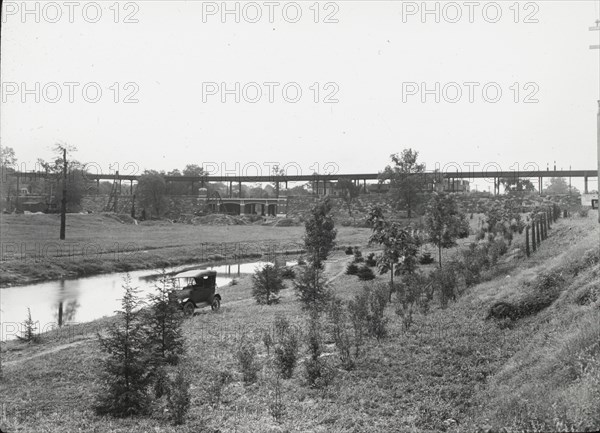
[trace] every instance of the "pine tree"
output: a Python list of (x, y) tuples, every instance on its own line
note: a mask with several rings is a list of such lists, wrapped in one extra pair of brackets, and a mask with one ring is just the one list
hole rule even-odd
[(307, 310), (314, 309), (321, 311), (326, 307), (331, 295), (327, 287), (321, 271), (319, 268), (309, 265), (303, 270), (298, 278), (294, 283), (294, 288), (299, 299), (303, 304), (303, 309)]
[(278, 302), (278, 294), (284, 287), (282, 272), (278, 266), (267, 264), (261, 269), (256, 271), (252, 278), (253, 283), (252, 294), (258, 304), (263, 305), (268, 305)]
[(117, 312), (116, 322), (110, 326), (106, 337), (98, 336), (102, 349), (108, 356), (102, 362), (104, 389), (98, 397), (96, 409), (99, 414), (109, 414), (119, 417), (123, 417), (147, 413), (150, 402), (148, 387), (150, 380), (148, 361), (149, 355), (147, 347), (146, 336), (139, 308), (142, 303), (139, 297), (139, 290), (131, 286), (131, 278), (128, 273), (124, 279), (123, 286), (125, 293), (122, 299), (122, 309)]
[(184, 318), (177, 299), (173, 293), (174, 287), (164, 268), (156, 286), (156, 293), (150, 295), (149, 300), (150, 306), (146, 320), (148, 342), (152, 350), (153, 364), (163, 364), (176, 365), (184, 351), (184, 342), (182, 332), (182, 325)]

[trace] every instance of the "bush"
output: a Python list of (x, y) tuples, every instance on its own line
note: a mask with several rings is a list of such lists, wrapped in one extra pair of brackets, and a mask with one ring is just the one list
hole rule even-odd
[(431, 273), (432, 284), (439, 294), (441, 308), (446, 308), (449, 300), (455, 300), (456, 298), (458, 286), (458, 276), (454, 266), (448, 265), (443, 268), (438, 268)]
[(372, 269), (365, 265), (362, 265), (358, 270), (357, 274), (359, 278), (359, 280), (363, 281), (367, 281), (375, 279), (375, 275)]
[(244, 336), (241, 340), (236, 353), (236, 357), (242, 374), (244, 383), (249, 384), (254, 383), (257, 379), (257, 374), (260, 369), (260, 367), (256, 359), (256, 351), (254, 344), (245, 337)]
[(211, 374), (208, 386), (206, 389), (208, 403), (214, 408), (218, 408), (221, 402), (223, 390), (227, 384), (231, 381), (232, 377), (229, 371), (216, 371)]
[(332, 372), (326, 363), (321, 358), (323, 346), (322, 330), (320, 321), (317, 312), (312, 312), (309, 317), (308, 328), (308, 332), (306, 338), (309, 358), (305, 363), (305, 373), (309, 386), (316, 388), (321, 388), (327, 386), (330, 382), (332, 378)]
[(181, 425), (184, 423), (186, 415), (190, 407), (191, 400), (190, 391), (190, 379), (186, 373), (187, 370), (180, 366), (177, 370), (175, 377), (171, 382), (168, 388), (167, 399), (170, 416), (171, 419), (175, 425)]
[(356, 263), (352, 262), (347, 265), (346, 272), (347, 275), (355, 275), (357, 274), (359, 269)]
[(281, 277), (285, 279), (294, 279), (296, 275), (296, 274), (293, 268), (289, 266), (285, 266), (282, 270), (281, 273)]
[(368, 254), (366, 260), (365, 259), (365, 264), (370, 267), (375, 267), (377, 264), (377, 262), (375, 258), (375, 253), (372, 252)]
[(292, 328), (287, 320), (282, 317), (277, 317), (275, 322), (276, 342), (274, 349), (275, 359), (275, 363), (281, 375), (284, 379), (288, 379), (292, 377), (295, 368), (298, 360), (299, 342), (298, 335)]
[(350, 370), (354, 368), (355, 364), (355, 358), (358, 354), (357, 352), (353, 357), (351, 351), (353, 344), (351, 338), (346, 326), (348, 318), (342, 301), (338, 298), (332, 298), (328, 311), (328, 317), (331, 324), (331, 332), (334, 343), (335, 343), (342, 366), (346, 370)]
[(256, 271), (252, 278), (253, 283), (252, 294), (258, 305), (270, 305), (279, 301), (278, 294), (284, 287), (283, 279), (279, 266), (268, 264), (261, 269)]
[(362, 253), (358, 247), (355, 247), (354, 250), (354, 261), (355, 263), (359, 263), (364, 262), (364, 257), (363, 259)]
[(386, 285), (380, 284), (375, 287), (370, 293), (369, 302), (370, 312), (367, 317), (368, 329), (370, 335), (375, 337), (379, 340), (387, 336), (387, 330), (386, 328), (387, 320), (384, 316), (385, 307), (387, 306), (389, 295), (388, 289)]
[(419, 263), (422, 265), (427, 265), (435, 262), (435, 260), (429, 252), (426, 252), (421, 255), (419, 259)]
[(306, 261), (304, 257), (305, 256), (299, 256), (297, 260), (297, 264), (300, 266), (302, 266), (306, 265), (307, 262)]
[(387, 320), (384, 316), (384, 312), (388, 302), (389, 294), (387, 285), (381, 284), (373, 288), (367, 285), (363, 286), (361, 292), (356, 295), (353, 301), (350, 301), (348, 307), (355, 332), (355, 340), (357, 344), (361, 344), (364, 330), (371, 336), (379, 340), (383, 338), (388, 334), (386, 328)]
[(347, 246), (349, 247), (346, 247), (345, 252), (346, 255), (352, 255), (353, 253), (353, 248), (351, 246)]
[(589, 208), (585, 207), (581, 207), (577, 210), (579, 217), (586, 218), (588, 217), (589, 212)]

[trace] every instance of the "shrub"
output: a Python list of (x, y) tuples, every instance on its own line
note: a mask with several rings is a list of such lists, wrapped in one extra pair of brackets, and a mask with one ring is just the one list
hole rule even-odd
[(317, 312), (313, 311), (309, 316), (308, 324), (307, 325), (308, 331), (306, 338), (307, 349), (309, 357), (305, 364), (305, 372), (308, 383), (311, 387), (315, 387), (324, 372), (324, 365), (320, 358), (323, 348), (321, 324)]
[(216, 408), (220, 405), (222, 397), (223, 390), (227, 384), (231, 381), (232, 377), (229, 371), (214, 371), (211, 375), (208, 385), (206, 389), (208, 403), (214, 408)]
[(360, 280), (363, 281), (367, 281), (375, 279), (375, 275), (372, 269), (365, 265), (362, 265), (358, 270), (357, 274)]
[(419, 259), (419, 263), (422, 265), (427, 265), (435, 262), (435, 260), (429, 252), (426, 252), (421, 255)]
[(396, 312), (402, 319), (404, 330), (408, 331), (413, 322), (413, 313), (418, 306), (425, 315), (429, 307), (427, 298), (423, 293), (428, 282), (427, 278), (422, 273), (417, 273), (405, 276), (398, 290)]
[(285, 266), (282, 270), (281, 273), (281, 277), (285, 279), (294, 279), (296, 275), (296, 274), (293, 268), (289, 266)]
[(269, 405), (269, 412), (277, 422), (281, 422), (281, 420), (285, 414), (286, 410), (284, 401), (283, 400), (283, 396), (282, 387), (279, 375), (276, 375), (273, 385), (273, 397)]
[(242, 374), (244, 383), (249, 384), (254, 383), (257, 379), (257, 374), (260, 369), (260, 367), (256, 359), (256, 350), (253, 343), (244, 336), (241, 340), (236, 353), (236, 357)]
[(298, 278), (294, 282), (294, 287), (297, 296), (303, 305), (302, 308), (306, 310), (314, 308), (320, 310), (324, 309), (330, 297), (330, 292), (327, 288), (321, 270), (312, 265), (305, 268)]
[(386, 308), (389, 298), (388, 289), (385, 284), (378, 285), (370, 292), (369, 301), (370, 312), (367, 317), (368, 329), (370, 335), (375, 337), (379, 340), (387, 336), (387, 330), (386, 328), (387, 320), (384, 316), (385, 306)]
[(375, 258), (375, 253), (372, 252), (368, 254), (366, 260), (365, 259), (365, 264), (370, 267), (375, 267), (377, 264), (377, 262)]
[(267, 351), (267, 355), (271, 354), (270, 353), (270, 348), (273, 346), (274, 342), (271, 333), (269, 329), (263, 331), (262, 337), (262, 341)]
[(349, 275), (355, 275), (357, 274), (359, 269), (356, 263), (352, 262), (348, 264), (346, 268), (346, 274)]
[(579, 217), (586, 218), (588, 217), (589, 212), (589, 208), (585, 207), (581, 207), (577, 210)]
[(345, 254), (348, 255), (352, 255), (353, 253), (353, 248), (351, 246), (347, 246), (345, 250)]
[(304, 257), (305, 256), (299, 256), (297, 260), (297, 264), (300, 266), (302, 266), (306, 265), (307, 262), (306, 261)]
[(252, 294), (256, 301), (260, 305), (270, 305), (279, 301), (278, 294), (284, 287), (282, 275), (279, 266), (268, 264), (261, 269), (256, 271), (252, 278), (253, 283)]
[(348, 302), (348, 308), (349, 316), (353, 331), (353, 339), (355, 351), (355, 358), (358, 358), (361, 352), (362, 347), (364, 343), (364, 337), (368, 326), (367, 321), (369, 310), (368, 293), (364, 290), (355, 295), (354, 299)]
[(456, 300), (456, 293), (458, 286), (458, 276), (454, 266), (447, 265), (445, 268), (438, 268), (432, 272), (430, 276), (432, 280), (433, 285), (438, 292), (442, 308), (446, 308), (449, 300)]
[(298, 360), (299, 340), (297, 333), (292, 328), (284, 317), (277, 317), (275, 322), (276, 342), (274, 349), (275, 359), (275, 363), (281, 375), (284, 379), (288, 379), (292, 377), (295, 368)]
[(179, 425), (183, 424), (191, 403), (190, 388), (190, 379), (186, 373), (187, 370), (180, 366), (177, 370), (175, 377), (171, 382), (168, 388), (167, 399), (169, 411), (171, 419), (175, 425)]
[(328, 311), (328, 317), (331, 324), (331, 333), (343, 368), (347, 370), (353, 369), (355, 365), (355, 358), (352, 354), (351, 351), (353, 344), (346, 325), (348, 319), (347, 314), (342, 301), (338, 298), (332, 298)]
[(355, 263), (359, 263), (364, 262), (364, 257), (363, 259), (362, 253), (358, 247), (355, 247), (354, 250), (354, 261)]

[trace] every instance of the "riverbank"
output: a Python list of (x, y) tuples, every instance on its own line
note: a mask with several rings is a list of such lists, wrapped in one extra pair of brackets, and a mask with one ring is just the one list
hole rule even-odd
[[(66, 241), (58, 241), (60, 219), (58, 215), (46, 214), (0, 215), (0, 231), (2, 235), (0, 288), (66, 278), (75, 278), (108, 273), (178, 266), (205, 262), (209, 263), (298, 253), (303, 249), (304, 226), (278, 227), (257, 225), (237, 226), (202, 226), (170, 223), (165, 221), (150, 222), (138, 225), (125, 223), (109, 214), (68, 214), (67, 219)], [(371, 230), (365, 228), (339, 227), (337, 240), (339, 248), (366, 244)]]
[[(336, 364), (333, 384), (323, 390), (309, 388), (303, 375), (305, 351), (292, 378), (281, 382), (280, 399), (284, 412), (279, 423), (270, 415), (274, 389), (266, 363), (268, 354), (261, 340), (262, 330), (271, 328), (276, 317), (282, 315), (304, 330), (306, 317), (288, 280), (279, 305), (261, 306), (251, 301), (251, 278), (240, 279), (231, 291), (219, 313), (203, 312), (185, 321), (185, 340), (195, 370), (191, 379), (192, 405), (186, 425), (172, 427), (160, 414), (123, 420), (96, 416), (93, 411), (94, 398), (99, 388), (98, 361), (103, 356), (96, 339), (79, 337), (69, 346), (54, 350), (64, 343), (43, 342), (41, 348), (21, 343), (21, 353), (14, 352), (3, 370), (0, 399), (7, 411), (2, 430), (33, 433), (90, 431), (131, 433), (143, 431), (190, 433), (200, 431), (243, 432), (383, 432), (393, 425), (397, 432), (500, 431), (505, 427), (510, 431), (580, 431), (600, 425), (596, 409), (600, 401), (596, 384), (600, 377), (600, 354), (598, 350), (598, 261), (585, 262), (596, 247), (599, 233), (595, 219), (560, 219), (549, 232), (549, 237), (531, 257), (506, 257), (495, 278), (473, 287), (443, 310), (436, 303), (428, 314), (417, 313), (409, 331), (404, 331), (401, 317), (394, 313), (395, 304), (385, 309), (389, 336), (379, 341), (369, 339), (354, 371), (341, 370), (334, 350), (326, 347), (326, 356)], [(558, 297), (546, 308), (514, 321), (485, 320), (491, 304), (502, 301), (518, 305), (529, 300), (541, 282)], [(325, 273), (333, 291), (344, 300), (352, 299), (365, 283), (342, 272), (350, 258), (340, 251), (333, 254)], [(254, 341), (260, 362), (265, 364), (255, 385), (243, 386), (234, 352), (242, 335)], [(220, 402), (213, 408), (206, 394), (218, 372), (230, 372), (232, 380), (223, 387)], [(564, 281), (539, 279), (546, 273), (564, 274)], [(374, 283), (387, 281), (390, 275), (378, 275)], [(578, 269), (577, 276), (572, 276), (569, 269)]]

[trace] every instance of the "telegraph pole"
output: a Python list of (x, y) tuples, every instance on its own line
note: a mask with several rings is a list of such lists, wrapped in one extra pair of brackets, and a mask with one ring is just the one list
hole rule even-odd
[(67, 167), (66, 152), (66, 148), (63, 148), (63, 170), (62, 189), (61, 212), (60, 238), (60, 240), (65, 240), (66, 216), (66, 203), (67, 197), (66, 199), (67, 191)]
[[(597, 160), (598, 166), (598, 195), (600, 200), (600, 97), (599, 95), (598, 103), (597, 126), (597, 156), (598, 162)], [(596, 27), (590, 27), (589, 30), (592, 31), (600, 31), (600, 19), (595, 21)], [(596, 45), (590, 45), (590, 49), (596, 49), (600, 50), (600, 43)], [(599, 200), (598, 213), (598, 221), (600, 224), (600, 202)], [(600, 61), (599, 63), (599, 71), (600, 69)], [(600, 34), (599, 36), (599, 43), (600, 41)]]

